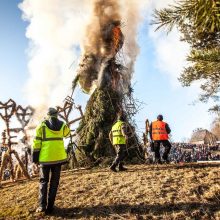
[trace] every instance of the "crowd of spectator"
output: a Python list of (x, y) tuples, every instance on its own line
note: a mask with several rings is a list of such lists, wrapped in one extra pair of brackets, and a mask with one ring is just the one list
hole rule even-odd
[(173, 143), (172, 146), (170, 153), (169, 158), (170, 161), (175, 163), (188, 162), (207, 161), (220, 160), (220, 146), (218, 145), (211, 145), (213, 146), (201, 144), (202, 145), (195, 145), (183, 143)]

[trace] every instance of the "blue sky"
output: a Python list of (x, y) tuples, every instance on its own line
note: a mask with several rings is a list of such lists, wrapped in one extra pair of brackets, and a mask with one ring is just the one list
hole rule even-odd
[[(196, 86), (191, 88), (182, 88), (176, 79), (180, 73), (179, 69), (175, 69), (175, 63), (169, 67), (169, 62), (166, 63), (169, 58), (163, 59), (162, 55), (158, 52), (158, 45), (168, 45), (169, 36), (162, 32), (158, 33), (160, 41), (156, 38), (152, 37), (152, 28), (149, 23), (146, 19), (140, 28), (138, 36), (138, 41), (140, 48), (140, 52), (135, 65), (135, 73), (132, 81), (134, 85), (134, 96), (145, 104), (135, 118), (137, 123), (139, 132), (144, 132), (144, 122), (146, 118), (154, 120), (158, 114), (163, 114), (165, 119), (171, 127), (173, 139), (180, 142), (184, 137), (189, 137), (193, 129), (200, 127), (208, 128), (212, 120), (212, 116), (206, 111), (210, 106), (207, 104), (199, 103), (192, 105), (198, 96), (199, 91)], [(28, 23), (23, 21), (21, 17), (22, 13), (17, 6), (20, 1), (16, 0), (11, 1), (7, 0), (0, 0), (0, 63), (0, 79), (1, 83), (0, 90), (0, 101), (5, 102), (10, 98), (14, 99), (17, 103), (24, 105), (28, 104), (24, 94), (24, 88), (29, 78), (28, 69), (28, 56), (27, 52), (29, 45), (28, 39), (25, 37), (26, 29)], [(81, 104), (85, 107), (85, 102), (89, 96), (82, 95), (78, 88), (75, 95), (77, 104)], [(175, 45), (166, 53), (171, 55), (170, 59), (177, 58), (178, 65), (178, 53), (176, 56)], [(0, 121), (0, 128), (2, 125), (2, 121)], [(163, 46), (160, 50), (164, 50)]]
[(0, 60), (1, 64), (0, 71), (1, 80), (0, 93), (0, 100), (3, 102), (7, 101), (9, 97), (20, 101), (18, 102), (24, 103), (25, 101), (22, 97), (22, 90), (25, 80), (28, 76), (27, 71), (27, 59), (25, 51), (27, 50), (28, 43), (25, 37), (25, 30), (26, 26), (25, 22), (21, 20), (21, 13), (19, 9), (18, 11), (17, 4), (20, 2), (17, 0), (9, 1), (5, 0), (1, 0), (0, 3)]

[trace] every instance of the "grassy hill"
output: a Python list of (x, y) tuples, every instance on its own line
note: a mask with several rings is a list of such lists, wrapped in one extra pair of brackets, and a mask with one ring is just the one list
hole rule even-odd
[(106, 169), (83, 170), (63, 172), (56, 202), (56, 209), (53, 215), (47, 216), (34, 212), (37, 206), (38, 194), (38, 179), (36, 178), (31, 181), (24, 180), (16, 183), (10, 183), (4, 184), (0, 192), (1, 197), (0, 202), (0, 219), (101, 219), (184, 219), (220, 219), (220, 165), (214, 164), (188, 164), (184, 165), (142, 165), (128, 166), (129, 170), (127, 172), (113, 173)]

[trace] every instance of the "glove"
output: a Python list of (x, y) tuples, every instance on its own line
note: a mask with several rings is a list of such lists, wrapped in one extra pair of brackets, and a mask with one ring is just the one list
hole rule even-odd
[(154, 142), (152, 140), (150, 144), (151, 150), (153, 153), (155, 151), (154, 146)]
[(32, 162), (36, 164), (40, 163), (39, 162), (39, 159), (40, 151), (36, 152), (33, 152), (32, 155)]

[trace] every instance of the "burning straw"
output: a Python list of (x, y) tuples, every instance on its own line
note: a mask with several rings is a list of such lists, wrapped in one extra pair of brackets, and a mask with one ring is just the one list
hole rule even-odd
[[(93, 162), (101, 157), (114, 156), (114, 151), (108, 138), (108, 134), (116, 118), (116, 114), (120, 111), (124, 112), (129, 120), (130, 116), (122, 101), (125, 100), (125, 94), (132, 94), (127, 92), (131, 90), (130, 82), (131, 76), (131, 69), (123, 65), (123, 61), (120, 56), (125, 38), (122, 32), (121, 12), (122, 10), (117, 0), (97, 0), (94, 4), (94, 11), (91, 23), (87, 28), (87, 37), (84, 43), (83, 53), (76, 77), (73, 82), (73, 90), (78, 82), (84, 92), (92, 94), (88, 102), (83, 119), (80, 124), (78, 130), (78, 145), (83, 149), (84, 153), (83, 155), (80, 151), (77, 154), (80, 160), (86, 156)], [(132, 135), (128, 145), (139, 148), (139, 143), (135, 135)]]

